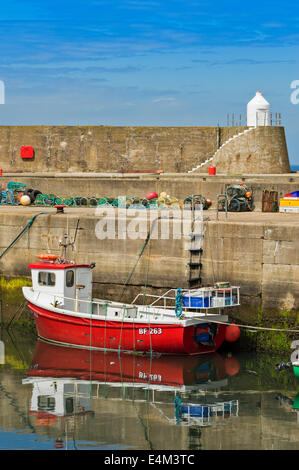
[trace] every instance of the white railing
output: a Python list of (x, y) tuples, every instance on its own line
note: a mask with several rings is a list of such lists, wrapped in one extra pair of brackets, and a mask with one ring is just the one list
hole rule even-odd
[[(112, 315), (119, 318), (130, 317), (132, 318), (138, 315), (153, 315), (166, 316), (170, 315), (169, 309), (172, 317), (175, 308), (177, 289), (171, 288), (162, 295), (146, 294), (141, 292), (134, 298), (133, 302), (127, 304), (108, 300), (98, 299), (89, 299), (91, 300), (63, 296), (62, 294), (54, 294), (38, 292), (34, 300), (43, 303), (47, 297), (47, 301), (55, 308), (62, 309), (80, 314), (86, 314), (102, 316)], [(236, 306), (240, 305), (240, 300), (239, 287), (232, 286), (224, 288), (209, 287), (194, 289), (181, 289), (182, 299), (182, 309), (195, 314), (201, 311), (206, 311)], [(135, 303), (140, 297), (154, 299), (151, 303), (145, 304)], [(80, 305), (81, 301), (86, 307), (81, 310)], [(85, 305), (88, 304), (89, 308)]]
[[(147, 294), (140, 292), (142, 293), (137, 294), (137, 295), (132, 302), (132, 304), (136, 304), (137, 299), (140, 297), (147, 297), (156, 299), (151, 303), (146, 305), (151, 307), (153, 306), (159, 301), (163, 299), (163, 308), (165, 309), (170, 307), (170, 305), (167, 305), (167, 299), (172, 301), (175, 302), (175, 295), (171, 297), (167, 295), (172, 292), (176, 293), (176, 289), (170, 289), (167, 291), (162, 295)], [(172, 309), (175, 305), (171, 305)]]
[[(182, 289), (183, 303), (181, 306), (192, 310), (222, 308), (240, 305), (240, 298), (239, 287), (235, 286), (223, 287), (210, 287), (194, 289)], [(161, 296), (151, 294), (139, 293), (132, 302), (132, 304), (136, 304), (137, 299), (140, 297), (154, 298), (155, 300), (146, 306), (154, 307), (153, 306), (160, 302), (164, 303), (158, 307), (166, 309), (171, 308), (173, 309), (175, 305), (177, 289), (170, 289)], [(167, 300), (171, 301), (171, 305), (167, 304)], [(175, 295), (170, 296), (171, 292)]]

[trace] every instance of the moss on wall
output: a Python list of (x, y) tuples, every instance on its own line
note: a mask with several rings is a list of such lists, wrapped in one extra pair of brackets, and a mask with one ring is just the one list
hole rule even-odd
[(32, 319), (32, 316), (28, 308), (22, 292), (22, 286), (31, 286), (31, 279), (25, 277), (11, 278), (13, 277), (7, 278), (4, 276), (0, 276), (0, 290), (1, 312), (1, 320), (4, 326), (12, 324), (16, 327), (23, 328), (28, 331), (35, 331), (35, 326)]
[[(240, 343), (242, 343), (242, 349), (255, 350), (261, 352), (271, 353), (289, 357), (291, 349), (291, 342), (298, 338), (298, 333), (294, 332), (294, 333), (290, 330), (299, 330), (299, 311), (276, 311), (266, 312), (257, 307), (255, 317), (251, 315), (251, 321), (247, 316), (246, 326), (252, 325), (252, 329), (248, 328), (241, 328), (241, 332)], [(261, 330), (255, 328), (261, 328)]]

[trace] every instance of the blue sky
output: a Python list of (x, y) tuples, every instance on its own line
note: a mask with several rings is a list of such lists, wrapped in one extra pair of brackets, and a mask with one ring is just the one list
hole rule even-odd
[(245, 123), (247, 103), (259, 89), (271, 105), (272, 113), (280, 112), (285, 126), (291, 164), (299, 164), (297, 137), (299, 126), (299, 106), (291, 103), (291, 82), (299, 79), (298, 61), (299, 53), (299, 5), (295, 2), (244, 0), (213, 1), (179, 0), (67, 0), (63, 1), (11, 0), (1, 5), (0, 39), (1, 43), (0, 66), (0, 78), (5, 84), (5, 105), (0, 105), (0, 125), (56, 124), (69, 125), (106, 125), (185, 126), (226, 125), (228, 114)]

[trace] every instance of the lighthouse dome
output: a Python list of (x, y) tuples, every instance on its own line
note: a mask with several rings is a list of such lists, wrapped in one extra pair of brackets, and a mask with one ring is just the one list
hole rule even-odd
[(266, 99), (262, 95), (261, 91), (257, 91), (254, 97), (247, 105), (247, 126), (251, 127), (252, 126), (270, 126), (270, 105)]

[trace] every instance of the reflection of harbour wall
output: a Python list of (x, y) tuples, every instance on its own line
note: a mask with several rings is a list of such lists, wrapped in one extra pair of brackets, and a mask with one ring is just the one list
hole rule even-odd
[(292, 406), (288, 405), (281, 405), (277, 399), (277, 393), (273, 392), (257, 392), (250, 394), (243, 393), (240, 402), (240, 411), (238, 419), (227, 422), (226, 426), (215, 428), (206, 428), (202, 434), (201, 442), (204, 449), (214, 450), (223, 449), (254, 450), (290, 450), (298, 448), (299, 440), (299, 429), (298, 412), (292, 410)]
[[(145, 389), (123, 387), (118, 388), (103, 384), (99, 387), (92, 385), (92, 413), (53, 418), (44, 413), (42, 419), (29, 413), (32, 390), (32, 385), (17, 386), (13, 375), (3, 369), (1, 379), (2, 392), (0, 404), (0, 428), (17, 431), (27, 429), (33, 437), (32, 430), (38, 435), (53, 439), (53, 446), (57, 438), (65, 439), (66, 433), (71, 446), (78, 441), (92, 442), (120, 446), (149, 450), (171, 449), (176, 450), (194, 450), (198, 449), (211, 450), (217, 449), (230, 450), (241, 449), (298, 450), (298, 424), (296, 414), (288, 407), (280, 405), (275, 396), (276, 392), (232, 393), (232, 398), (239, 398), (239, 416), (225, 421), (221, 420), (221, 425), (205, 427), (193, 426), (181, 426), (169, 422), (165, 416), (174, 417), (174, 392), (149, 392)], [(223, 396), (219, 390), (216, 394), (210, 393), (201, 397), (204, 403), (218, 402), (229, 398), (226, 392)], [(187, 396), (185, 401), (192, 401), (192, 396)]]

